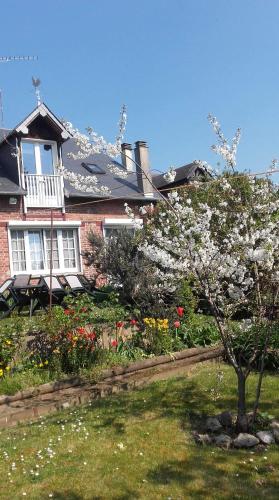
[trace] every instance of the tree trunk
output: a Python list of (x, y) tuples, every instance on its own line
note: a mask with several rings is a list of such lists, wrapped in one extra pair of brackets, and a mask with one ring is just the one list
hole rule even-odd
[(238, 409), (236, 426), (238, 431), (241, 432), (247, 432), (248, 430), (248, 420), (246, 410), (246, 378), (242, 371), (240, 369), (237, 373), (238, 381)]

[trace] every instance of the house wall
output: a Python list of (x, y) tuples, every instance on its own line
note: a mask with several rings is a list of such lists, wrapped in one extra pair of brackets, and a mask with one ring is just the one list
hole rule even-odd
[[(53, 217), (55, 221), (78, 221), (81, 223), (79, 231), (80, 233), (80, 252), (90, 250), (87, 235), (91, 230), (102, 235), (103, 228), (103, 224), (106, 218), (127, 218), (124, 208), (124, 200), (112, 200), (85, 205), (79, 205), (87, 200), (81, 199), (66, 200), (65, 214), (60, 209), (53, 210)], [(0, 284), (11, 275), (9, 250), (8, 227), (8, 221), (24, 221), (28, 226), (28, 221), (50, 221), (51, 213), (50, 209), (46, 208), (38, 209), (29, 209), (25, 215), (22, 205), (23, 201), (21, 197), (17, 198), (17, 205), (9, 205), (9, 196), (0, 196)], [(93, 269), (86, 266), (84, 259), (82, 259), (83, 273), (89, 277), (94, 273)], [(129, 202), (129, 206), (136, 211), (141, 203)]]

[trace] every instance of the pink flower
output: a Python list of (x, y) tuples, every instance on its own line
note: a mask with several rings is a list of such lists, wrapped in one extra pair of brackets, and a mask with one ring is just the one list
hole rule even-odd
[(179, 328), (181, 326), (180, 321), (179, 322), (178, 320), (174, 322), (174, 326), (175, 328)]
[(117, 347), (118, 343), (117, 340), (113, 339), (111, 342), (111, 346), (113, 347)]
[(131, 325), (133, 326), (137, 324), (137, 320), (133, 319), (131, 319), (130, 322)]

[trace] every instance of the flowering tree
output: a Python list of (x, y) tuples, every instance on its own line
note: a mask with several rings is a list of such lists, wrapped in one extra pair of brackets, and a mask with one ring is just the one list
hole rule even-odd
[[(227, 358), (237, 374), (238, 382), (238, 412), (237, 425), (240, 430), (246, 431), (248, 427), (246, 404), (246, 380), (251, 371), (255, 359), (260, 356), (260, 370), (254, 412), (254, 418), (257, 411), (264, 367), (264, 360), (269, 344), (274, 316), (278, 302), (279, 264), (279, 191), (268, 178), (256, 179), (247, 175), (237, 175), (234, 171), (236, 163), (236, 150), (240, 135), (239, 129), (230, 145), (224, 137), (216, 119), (210, 116), (210, 120), (218, 136), (218, 145), (212, 149), (226, 160), (227, 173), (206, 183), (193, 185), (178, 194), (175, 190), (168, 196), (173, 210), (163, 203), (150, 219), (146, 232), (146, 239), (141, 248), (145, 255), (157, 264), (157, 273), (162, 286), (173, 287), (184, 277), (191, 278), (198, 293), (205, 297), (215, 318)], [(250, 329), (256, 325), (252, 352), (244, 364), (242, 357), (237, 357), (234, 347), (235, 330), (232, 326), (232, 320), (243, 307), (250, 318)], [(260, 331), (265, 331), (263, 344), (259, 342)], [(244, 323), (243, 328), (248, 328)]]

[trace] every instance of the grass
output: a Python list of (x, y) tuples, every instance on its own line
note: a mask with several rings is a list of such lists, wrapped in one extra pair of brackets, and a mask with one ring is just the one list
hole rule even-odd
[[(110, 397), (30, 424), (7, 430), (2, 430), (0, 436), (0, 498), (14, 500), (25, 497), (31, 499), (89, 500), (178, 499), (251, 499), (257, 498), (277, 499), (279, 484), (279, 459), (278, 446), (272, 446), (266, 451), (253, 453), (246, 450), (231, 450), (227, 452), (213, 447), (200, 448), (193, 443), (191, 436), (192, 424), (197, 415), (218, 413), (223, 410), (234, 409), (235, 401), (235, 376), (228, 366), (210, 363), (194, 368), (187, 377), (155, 383), (143, 389)], [(279, 417), (279, 375), (267, 375), (264, 380), (261, 410)], [(248, 387), (249, 393), (253, 393), (256, 379), (252, 377)], [(223, 372), (223, 379), (215, 376), (218, 370)]]

